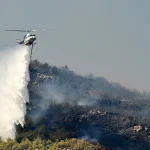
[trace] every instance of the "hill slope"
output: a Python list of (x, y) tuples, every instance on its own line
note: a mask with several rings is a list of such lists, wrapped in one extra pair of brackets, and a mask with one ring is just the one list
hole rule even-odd
[(130, 149), (132, 148), (145, 150), (150, 148), (149, 139), (150, 132), (149, 129), (150, 125), (149, 110), (150, 103), (149, 95), (145, 93), (141, 93), (136, 90), (130, 90), (116, 83), (111, 83), (102, 77), (94, 77), (91, 75), (85, 77), (75, 74), (73, 71), (69, 70), (67, 66), (59, 68), (55, 66), (50, 66), (47, 64), (42, 64), (36, 60), (31, 62), (30, 67), (30, 72), (31, 80), (29, 85), (30, 101), (27, 112), (26, 119), (26, 124), (24, 128), (17, 126), (17, 140), (20, 141), (25, 138), (33, 140), (39, 136), (42, 139), (54, 141), (57, 139), (58, 141), (72, 138), (83, 138), (90, 141), (101, 144), (107, 147), (117, 149)]

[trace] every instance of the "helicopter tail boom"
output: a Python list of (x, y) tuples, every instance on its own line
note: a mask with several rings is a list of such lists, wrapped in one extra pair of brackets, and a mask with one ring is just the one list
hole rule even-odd
[(16, 42), (20, 44), (21, 44), (25, 43), (19, 39), (16, 39)]

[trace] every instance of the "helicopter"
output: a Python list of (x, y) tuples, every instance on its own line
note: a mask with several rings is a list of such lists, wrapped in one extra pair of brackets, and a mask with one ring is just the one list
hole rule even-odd
[[(22, 32), (26, 32), (26, 34), (23, 38), (23, 40), (17, 39), (16, 38), (17, 42), (17, 43), (26, 45), (27, 46), (31, 46), (31, 55), (32, 55), (33, 46), (37, 43), (35, 41), (36, 39), (36, 35), (31, 33), (31, 32), (35, 32), (38, 30), (3, 30), (6, 31), (11, 31)], [(49, 30), (51, 29), (43, 29), (40, 31), (44, 31)], [(53, 30), (52, 28), (51, 30)], [(31, 58), (31, 56), (29, 57)]]

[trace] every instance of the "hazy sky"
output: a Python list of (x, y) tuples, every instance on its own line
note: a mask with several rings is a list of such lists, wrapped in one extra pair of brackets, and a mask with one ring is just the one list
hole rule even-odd
[(3, 29), (32, 29), (51, 28), (55, 28), (55, 31), (41, 32), (37, 32), (37, 42), (41, 42), (35, 46), (33, 54), (33, 59), (37, 59), (40, 61), (49, 63), (51, 65), (63, 66), (68, 65), (69, 68), (77, 73), (84, 75), (91, 73), (96, 76), (103, 76), (110, 81), (114, 82), (118, 82), (127, 87), (139, 89), (150, 90), (150, 34), (150, 0), (123, 0), (125, 1), (117, 0), (42, 0), (26, 0), (22, 1), (18, 0), (0, 0), (0, 25), (1, 29), (0, 34), (0, 49), (16, 45), (15, 40), (17, 38), (21, 38), (25, 35), (23, 33), (9, 32), (4, 32)]

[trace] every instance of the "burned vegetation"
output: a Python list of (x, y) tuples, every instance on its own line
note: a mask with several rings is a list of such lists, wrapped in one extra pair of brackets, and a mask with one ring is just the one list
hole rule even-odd
[[(66, 66), (59, 68), (55, 66), (49, 66), (47, 63), (43, 64), (35, 60), (30, 63), (30, 74), (31, 80), (28, 87), (30, 96), (30, 102), (27, 106), (26, 124), (23, 128), (17, 125), (17, 141), (21, 143), (26, 137), (29, 141), (33, 141), (38, 138), (44, 140), (58, 143), (63, 140), (64, 144), (67, 139), (71, 139), (77, 140), (83, 139), (88, 141), (98, 149), (111, 149), (126, 150), (130, 149), (141, 150), (146, 150), (150, 149), (150, 119), (149, 115), (150, 101), (150, 97), (148, 93), (129, 89), (124, 87), (117, 83), (111, 83), (102, 77), (93, 77), (93, 75), (84, 76), (77, 75)], [(68, 149), (72, 149), (68, 145)]]

